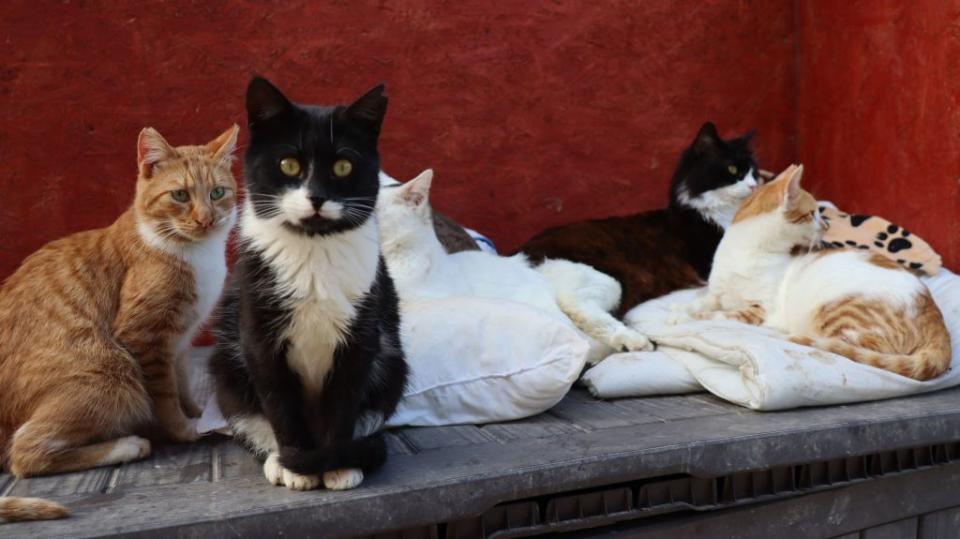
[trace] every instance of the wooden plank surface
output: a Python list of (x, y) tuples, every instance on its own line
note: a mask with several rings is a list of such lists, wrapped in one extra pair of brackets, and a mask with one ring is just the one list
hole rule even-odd
[(861, 539), (917, 539), (918, 519), (914, 517), (865, 529), (861, 533)]
[[(960, 506), (924, 515), (920, 519), (918, 539), (955, 539), (960, 537)], [(958, 501), (960, 501), (960, 493), (957, 494)], [(960, 484), (955, 487), (960, 489)]]
[(407, 527), (479, 513), (505, 501), (679, 473), (710, 477), (735, 472), (960, 440), (960, 390), (950, 390), (905, 399), (775, 413), (755, 413), (703, 394), (600, 402), (578, 388), (547, 413), (528, 419), (492, 425), (399, 429), (388, 436), (391, 455), (385, 467), (367, 479), (361, 489), (345, 492), (294, 492), (266, 484), (257, 461), (226, 437), (212, 437), (195, 444), (158, 447), (154, 456), (142, 462), (60, 476), (13, 481), (9, 476), (0, 476), (0, 494), (41, 495), (66, 503), (75, 516), (65, 521), (0, 525), (0, 537), (89, 537), (113, 534), (161, 536), (174, 532), (183, 537), (204, 537), (219, 533), (264, 533), (346, 535)]

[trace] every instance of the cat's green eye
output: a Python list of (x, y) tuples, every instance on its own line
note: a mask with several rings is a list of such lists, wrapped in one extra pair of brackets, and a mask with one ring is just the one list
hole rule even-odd
[(729, 165), (728, 168), (728, 172), (732, 175), (737, 175), (738, 173), (738, 167), (734, 165)]
[(189, 201), (189, 193), (185, 190), (175, 190), (170, 192), (171, 196), (175, 201), (183, 203)]
[(292, 177), (299, 176), (301, 169), (301, 164), (296, 158), (292, 157), (286, 157), (280, 161), (280, 168), (283, 173), (288, 176)]
[(333, 163), (333, 174), (339, 178), (344, 178), (350, 175), (352, 171), (352, 164), (349, 160), (345, 159), (339, 159)]
[(225, 190), (222, 186), (218, 186), (213, 189), (210, 193), (210, 198), (215, 201), (221, 199), (225, 194)]

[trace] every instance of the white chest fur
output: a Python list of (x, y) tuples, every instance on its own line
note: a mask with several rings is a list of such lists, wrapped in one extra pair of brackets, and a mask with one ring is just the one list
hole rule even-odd
[(138, 231), (148, 245), (169, 253), (183, 260), (191, 270), (194, 278), (193, 285), (197, 299), (184, 316), (185, 331), (174, 338), (172, 345), (176, 354), (180, 355), (187, 351), (191, 345), (194, 336), (201, 326), (209, 317), (221, 295), (227, 274), (226, 255), (226, 244), (230, 233), (236, 221), (236, 211), (233, 210), (222, 225), (203, 240), (181, 247), (173, 247), (166, 243), (146, 226), (138, 223)]
[(275, 274), (276, 294), (285, 298), (292, 316), (282, 335), (288, 341), (287, 360), (291, 368), (298, 373), (308, 391), (319, 391), (332, 366), (336, 348), (345, 338), (356, 313), (356, 304), (370, 290), (376, 276), (379, 254), (378, 226), (374, 217), (356, 229), (329, 236), (309, 237), (289, 231), (274, 219), (268, 220), (257, 218), (248, 204), (244, 209), (241, 236), (260, 252)]

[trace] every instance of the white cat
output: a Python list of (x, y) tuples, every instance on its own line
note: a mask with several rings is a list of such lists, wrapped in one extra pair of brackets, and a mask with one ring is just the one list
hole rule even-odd
[(772, 328), (781, 332), (792, 341), (836, 353), (857, 361), (920, 380), (935, 378), (950, 366), (950, 337), (939, 309), (921, 280), (892, 261), (878, 254), (860, 250), (832, 249), (815, 251), (811, 248), (820, 243), (823, 227), (814, 197), (800, 187), (803, 166), (791, 166), (773, 181), (761, 187), (743, 202), (717, 248), (706, 294), (688, 308), (689, 314), (698, 319), (728, 319)]
[(428, 169), (405, 184), (397, 184), (381, 172), (381, 190), (377, 209), (381, 231), (381, 248), (396, 286), (401, 306), (424, 300), (457, 296), (478, 297), (516, 301), (530, 305), (572, 324), (593, 340), (589, 359), (591, 363), (601, 360), (613, 351), (652, 349), (650, 341), (637, 331), (627, 327), (609, 313), (619, 304), (621, 289), (616, 280), (585, 265), (563, 260), (547, 260), (534, 270), (523, 255), (504, 257), (480, 251), (469, 251), (447, 254), (437, 238), (432, 225), (428, 194), (434, 173)]

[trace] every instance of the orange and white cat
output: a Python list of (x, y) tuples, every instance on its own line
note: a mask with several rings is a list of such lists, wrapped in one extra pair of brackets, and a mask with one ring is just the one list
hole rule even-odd
[(773, 181), (763, 186), (744, 201), (718, 247), (709, 279), (708, 291), (689, 311), (697, 319), (732, 319), (751, 324), (768, 326), (786, 334), (792, 341), (839, 354), (853, 360), (919, 380), (932, 379), (949, 368), (951, 358), (950, 338), (941, 313), (927, 288), (919, 278), (888, 259), (862, 250), (834, 249), (815, 251), (811, 247), (819, 244), (823, 227), (814, 197), (800, 187), (803, 166), (791, 166)]
[[(0, 288), (0, 459), (16, 477), (80, 470), (139, 459), (150, 453), (150, 441), (131, 434), (135, 428), (155, 419), (170, 438), (179, 442), (198, 438), (194, 420), (201, 412), (190, 396), (179, 358), (183, 357), (196, 330), (213, 309), (222, 289), (226, 274), (225, 245), (235, 220), (236, 182), (230, 170), (238, 129), (235, 125), (206, 145), (173, 147), (153, 128), (142, 129), (138, 141), (138, 176), (134, 204), (107, 228), (78, 233), (50, 243), (28, 257)], [(54, 518), (66, 514), (62, 507), (42, 500), (0, 497), (0, 519)]]

